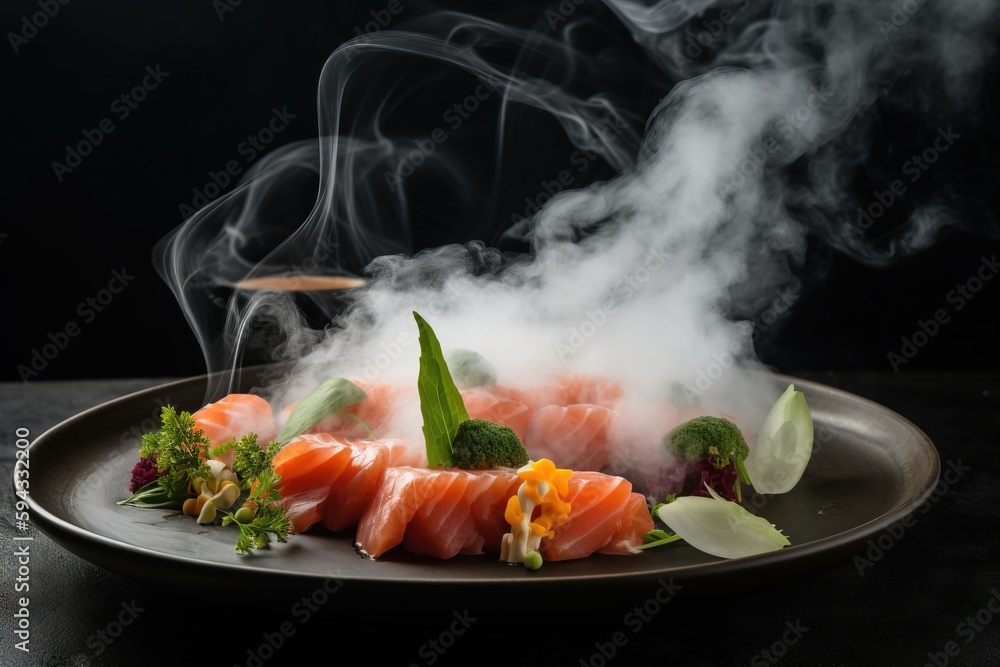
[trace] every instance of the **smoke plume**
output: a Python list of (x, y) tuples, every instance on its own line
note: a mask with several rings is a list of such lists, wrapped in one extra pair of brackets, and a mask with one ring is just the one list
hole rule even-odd
[[(754, 351), (754, 316), (780, 300), (791, 301), (817, 270), (806, 261), (818, 245), (871, 265), (888, 265), (929, 247), (946, 229), (962, 225), (969, 194), (953, 184), (937, 188), (871, 227), (858, 222), (867, 184), (892, 182), (894, 172), (872, 173), (872, 147), (895, 130), (882, 126), (891, 112), (911, 119), (913, 147), (924, 148), (976, 119), (975, 95), (992, 61), (998, 6), (987, 1), (761, 2), (750, 0), (606, 0), (604, 5), (559, 4), (528, 25), (440, 10), (349, 41), (330, 55), (318, 84), (319, 138), (277, 150), (262, 160), (235, 190), (195, 214), (157, 247), (157, 261), (202, 344), (210, 371), (236, 371), (253, 344), (292, 366), (268, 387), (278, 403), (287, 403), (331, 376), (409, 383), (416, 377), (418, 348), (412, 311), (423, 314), (446, 347), (477, 350), (498, 367), (502, 384), (531, 384), (553, 369), (570, 369), (622, 380), (633, 397), (657, 400), (683, 393), (735, 415), (757, 415), (774, 397), (753, 391), (754, 373), (764, 370)], [(310, 274), (363, 278), (364, 285), (342, 293), (314, 293), (307, 310), (327, 327), (311, 325), (302, 309), (308, 291), (246, 291), (238, 285), (263, 276)], [(417, 220), (462, 229), (456, 241), (423, 247)], [(521, 177), (536, 160), (556, 166), (541, 182)]]

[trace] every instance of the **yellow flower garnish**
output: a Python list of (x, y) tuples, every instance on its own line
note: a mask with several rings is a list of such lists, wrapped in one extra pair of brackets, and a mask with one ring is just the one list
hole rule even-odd
[[(522, 482), (517, 494), (509, 499), (505, 513), (505, 520), (512, 526), (512, 531), (504, 535), (501, 547), (501, 559), (513, 563), (523, 563), (527, 552), (538, 551), (542, 537), (552, 538), (555, 533), (554, 528), (568, 520), (572, 505), (564, 500), (569, 491), (568, 481), (573, 475), (573, 470), (556, 468), (550, 459), (541, 459), (518, 469), (518, 475)], [(533, 517), (536, 507), (539, 511), (539, 516)]]

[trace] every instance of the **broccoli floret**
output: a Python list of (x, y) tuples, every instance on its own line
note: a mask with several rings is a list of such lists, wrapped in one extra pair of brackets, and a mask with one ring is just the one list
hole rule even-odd
[(494, 386), (497, 381), (497, 372), (495, 367), (480, 354), (472, 350), (460, 349), (452, 349), (446, 356), (446, 361), (456, 386), (460, 389), (467, 389), (480, 386)]
[(749, 454), (749, 447), (742, 433), (736, 424), (724, 418), (712, 416), (700, 416), (680, 424), (664, 436), (662, 442), (664, 447), (688, 461), (695, 461), (708, 457), (718, 469), (734, 462), (738, 467)]
[(509, 427), (486, 420), (478, 419), (470, 419), (460, 423), (452, 447), (453, 466), (468, 470), (488, 469), (494, 467), (509, 467), (518, 468), (527, 464), (529, 460), (526, 451), (515, 432)]

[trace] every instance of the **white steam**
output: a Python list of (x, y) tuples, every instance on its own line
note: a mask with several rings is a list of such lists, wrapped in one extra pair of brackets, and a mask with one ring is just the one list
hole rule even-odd
[[(321, 270), (365, 274), (368, 285), (350, 294), (348, 306), (323, 335), (283, 315), (269, 320), (285, 324), (276, 357), (296, 360), (290, 372), (268, 387), (278, 404), (288, 403), (333, 375), (413, 384), (419, 351), (412, 311), (426, 317), (445, 347), (476, 349), (498, 367), (503, 385), (531, 384), (548, 371), (566, 368), (620, 380), (636, 400), (664, 400), (684, 388), (711, 409), (755, 420), (775, 397), (754, 389), (754, 373), (762, 370), (754, 352), (752, 317), (798, 286), (811, 237), (864, 262), (883, 265), (931, 244), (943, 227), (955, 223), (946, 200), (931, 199), (878, 246), (855, 227), (850, 182), (868, 156), (877, 103), (909, 93), (911, 111), (936, 124), (944, 100), (953, 114), (963, 110), (976, 74), (991, 53), (983, 35), (997, 21), (996, 5), (989, 2), (745, 2), (607, 0), (606, 4), (649, 57), (677, 82), (644, 121), (615, 102), (614, 96), (584, 85), (598, 77), (600, 59), (573, 42), (574, 31), (527, 30), (446, 11), (348, 43), (330, 57), (319, 84), (320, 141), (278, 153), (228, 199), (193, 216), (159, 251), (165, 275), (201, 336), (211, 370), (233, 367), (240, 357), (234, 352), (256, 312), (283, 312), (260, 304), (288, 296), (264, 293), (252, 307), (233, 307), (220, 345), (193, 304), (192, 284), (298, 271), (324, 242), (334, 248)], [(471, 218), (495, 204), (500, 184), (510, 188), (512, 154), (532, 151), (514, 136), (516, 108), (553, 119), (571, 144), (602, 159), (618, 176), (555, 194), (522, 228), (531, 253), (516, 256), (490, 248), (472, 226), (466, 243), (411, 250), (414, 159), (420, 152), (420, 177), (447, 184), (455, 199), (437, 202)], [(438, 142), (432, 129), (392, 136), (393, 112), (419, 96), (424, 67), (461, 72), (493, 115), (472, 117)], [(272, 229), (259, 213), (293, 181), (292, 174), (312, 175), (319, 194), (303, 223), (283, 232), (261, 259), (248, 260), (241, 248)], [(486, 117), (493, 120), (495, 154), (462, 160), (459, 145)], [(388, 71), (397, 75), (372, 107), (362, 89)], [(588, 26), (600, 20), (572, 16), (567, 23)], [(520, 185), (530, 199), (535, 183)]]

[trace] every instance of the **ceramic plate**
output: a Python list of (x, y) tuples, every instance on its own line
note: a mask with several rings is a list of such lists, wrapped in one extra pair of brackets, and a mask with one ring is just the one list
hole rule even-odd
[[(167, 403), (191, 412), (202, 406), (210, 378), (203, 376), (168, 383), (110, 401), (64, 421), (37, 438), (30, 447), (32, 519), (43, 532), (67, 550), (98, 565), (135, 579), (226, 591), (255, 590), (281, 595), (302, 589), (337, 591), (338, 608), (353, 615), (386, 606), (386, 599), (405, 605), (409, 599), (444, 608), (471, 598), (498, 608), (519, 597), (515, 589), (528, 588), (534, 593), (567, 595), (584, 611), (595, 601), (634, 600), (658, 595), (670, 585), (698, 593), (731, 593), (734, 587), (757, 586), (811, 575), (845, 562), (890, 525), (919, 508), (939, 480), (940, 458), (928, 437), (909, 420), (876, 403), (828, 386), (779, 374), (769, 378), (778, 393), (792, 381), (807, 397), (816, 427), (816, 447), (805, 475), (790, 493), (770, 497), (744, 493), (748, 505), (784, 531), (794, 545), (773, 553), (724, 561), (679, 542), (631, 556), (594, 556), (581, 560), (547, 563), (537, 572), (503, 564), (491, 556), (462, 556), (444, 561), (395, 552), (377, 561), (361, 558), (352, 547), (353, 533), (296, 534), (287, 543), (242, 557), (235, 552), (234, 528), (200, 525), (175, 511), (119, 506), (138, 452), (138, 433), (158, 428), (160, 405)], [(258, 384), (262, 371), (251, 369), (241, 375), (242, 390)]]

